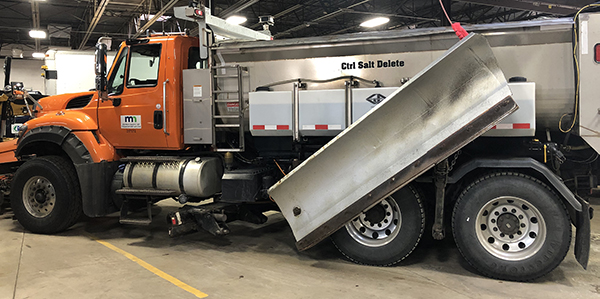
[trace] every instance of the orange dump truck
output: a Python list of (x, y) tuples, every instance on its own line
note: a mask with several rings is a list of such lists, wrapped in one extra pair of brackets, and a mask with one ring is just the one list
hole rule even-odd
[[(106, 67), (106, 47), (97, 45), (96, 91), (57, 95), (26, 101), (27, 119), (19, 119), (3, 107), (2, 132), (5, 141), (0, 144), (0, 190), (9, 197), (17, 220), (30, 232), (55, 234), (72, 226), (82, 213), (92, 218), (120, 211), (121, 224), (149, 224), (151, 220), (150, 205), (170, 197), (184, 206), (169, 215), (169, 231), (172, 236), (200, 228), (219, 236), (229, 233), (228, 221), (266, 222), (265, 211), (280, 209), (292, 227), (300, 249), (306, 249), (330, 235), (338, 248), (351, 260), (370, 265), (395, 265), (413, 251), (425, 233), (432, 233), (437, 240), (445, 237), (445, 219), (452, 214), (453, 235), (464, 258), (485, 276), (513, 280), (528, 280), (544, 275), (559, 265), (570, 247), (572, 223), (576, 228), (575, 256), (585, 268), (589, 253), (591, 208), (580, 195), (596, 192), (600, 142), (596, 102), (600, 33), (600, 15), (584, 14), (577, 20), (553, 20), (507, 24), (476, 25), (466, 29), (475, 33), (458, 42), (450, 28), (436, 28), (272, 41), (267, 35), (220, 22), (203, 6), (177, 10), (175, 16), (200, 23), (200, 38), (181, 34), (156, 35), (122, 42), (111, 69)], [(573, 58), (572, 27), (586, 24), (585, 51), (577, 49)], [(230, 32), (231, 36), (262, 40), (213, 42), (213, 34)], [(146, 206), (149, 217), (135, 219), (130, 212)], [(14, 83), (5, 94), (15, 100), (22, 88)], [(433, 224), (433, 231), (425, 232), (426, 224)], [(574, 71), (573, 59), (580, 62)]]

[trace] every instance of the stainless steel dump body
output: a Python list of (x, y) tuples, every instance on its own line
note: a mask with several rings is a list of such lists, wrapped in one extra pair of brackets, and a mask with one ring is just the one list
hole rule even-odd
[(269, 189), (269, 193), (278, 205), (292, 228), (300, 251), (309, 248), (334, 232), (363, 211), (408, 183), (492, 127), (503, 118), (517, 109), (504, 76), (498, 65), (487, 40), (481, 35), (471, 34), (449, 50), (376, 107), (348, 128)]

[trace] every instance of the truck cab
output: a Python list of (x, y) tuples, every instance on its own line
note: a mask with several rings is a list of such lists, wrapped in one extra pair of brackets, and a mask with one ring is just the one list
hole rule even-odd
[[(60, 162), (73, 170), (81, 190), (77, 200), (87, 216), (100, 216), (120, 209), (123, 201), (113, 199), (114, 193), (110, 186), (121, 159), (130, 155), (140, 155), (139, 151), (152, 154), (167, 151), (178, 156), (186, 147), (183, 138), (182, 106), (183, 100), (183, 69), (196, 69), (201, 65), (198, 53), (198, 38), (179, 34), (170, 36), (152, 36), (122, 43), (112, 66), (106, 75), (105, 92), (93, 91), (45, 97), (39, 101), (41, 107), (32, 112), (34, 117), (21, 126), (18, 139), (0, 143), (0, 154), (4, 159), (2, 164), (13, 169), (32, 159), (47, 156), (56, 156)], [(34, 231), (52, 232), (63, 229), (64, 224), (51, 226), (41, 223), (38, 228), (29, 227)]]
[(175, 36), (160, 36), (123, 43), (108, 76), (107, 85), (107, 97), (97, 101), (97, 119), (99, 126), (99, 134), (103, 136), (117, 149), (174, 150), (184, 149), (182, 121), (182, 70), (197, 67), (199, 59), (197, 54), (198, 44), (197, 38), (177, 35)]

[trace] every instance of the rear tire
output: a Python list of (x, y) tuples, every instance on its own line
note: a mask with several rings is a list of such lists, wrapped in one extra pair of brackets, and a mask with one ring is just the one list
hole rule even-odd
[(35, 233), (51, 234), (63, 231), (75, 224), (82, 213), (81, 192), (75, 168), (69, 160), (59, 156), (42, 156), (28, 161), (19, 167), (14, 177), (11, 189), (11, 205), (18, 222), (26, 229)]
[(366, 212), (362, 213), (331, 236), (333, 243), (344, 256), (355, 263), (378, 266), (391, 266), (401, 261), (409, 255), (419, 243), (425, 227), (425, 215), (420, 195), (415, 188), (409, 185), (401, 189)]
[(483, 275), (498, 279), (520, 281), (529, 281), (547, 274), (559, 265), (568, 251), (571, 239), (571, 227), (566, 208), (562, 202), (546, 184), (532, 177), (517, 173), (494, 173), (480, 178), (465, 189), (458, 199), (453, 212), (453, 226), (454, 236), (458, 249), (467, 262)]

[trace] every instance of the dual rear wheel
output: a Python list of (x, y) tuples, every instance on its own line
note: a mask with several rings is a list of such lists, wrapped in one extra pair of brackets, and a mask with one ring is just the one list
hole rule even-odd
[[(532, 177), (517, 173), (504, 172), (490, 174), (480, 178), (464, 189), (455, 204), (452, 219), (452, 225), (455, 242), (464, 259), (480, 273), (489, 277), (506, 280), (527, 281), (543, 276), (557, 267), (564, 258), (569, 248), (571, 237), (571, 229), (567, 210), (562, 202), (546, 184)], [(408, 256), (420, 242), (425, 226), (425, 216), (421, 197), (414, 187), (408, 185), (357, 217), (331, 236), (337, 248), (350, 260), (362, 264), (382, 266), (390, 266), (398, 263)]]
[(390, 266), (398, 263), (408, 256), (418, 244), (423, 234), (425, 226), (425, 213), (420, 195), (413, 186), (408, 185), (382, 201), (367, 211), (361, 214), (331, 236), (332, 241), (341, 252), (350, 260), (362, 264), (381, 266)]
[(542, 182), (532, 177), (516, 173), (493, 173), (485, 176), (477, 180), (464, 190), (456, 203), (453, 214), (453, 227), (454, 237), (458, 248), (465, 260), (479, 272), (486, 276), (504, 280), (527, 281), (543, 276), (557, 267), (567, 254), (571, 239), (571, 227), (567, 210), (564, 204), (550, 188)]

